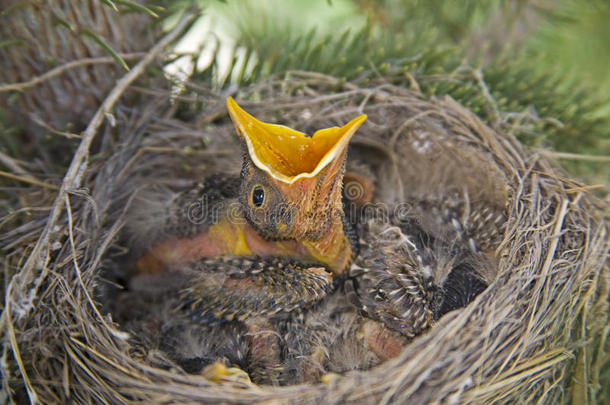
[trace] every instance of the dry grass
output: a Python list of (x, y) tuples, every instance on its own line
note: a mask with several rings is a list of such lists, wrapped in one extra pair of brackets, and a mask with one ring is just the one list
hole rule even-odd
[[(67, 189), (62, 210), (49, 236), (50, 262), (36, 262), (26, 280), (21, 273), (47, 223), (48, 208), (33, 212), (28, 222), (18, 222), (16, 213), (2, 221), (6, 292), (1, 328), (5, 343), (1, 365), (5, 393), (21, 403), (27, 394), (33, 403), (171, 403), (216, 402), (249, 403), (258, 401), (308, 403), (531, 403), (603, 403), (609, 396), (599, 377), (608, 372), (608, 306), (610, 269), (607, 261), (610, 237), (600, 208), (582, 185), (568, 179), (545, 156), (527, 150), (512, 137), (485, 126), (476, 116), (449, 98), (426, 100), (417, 91), (373, 81), (365, 89), (319, 74), (293, 71), (285, 77), (268, 80), (241, 92), (242, 105), (260, 119), (279, 122), (307, 131), (344, 122), (363, 112), (370, 117), (354, 142), (354, 154), (370, 157), (381, 180), (377, 193), (379, 201), (392, 204), (405, 198), (456, 190), (475, 200), (506, 210), (508, 221), (504, 239), (495, 252), (500, 267), (494, 283), (467, 308), (447, 314), (427, 333), (414, 340), (399, 357), (369, 371), (353, 371), (324, 384), (272, 387), (212, 383), (200, 376), (155, 368), (135, 356), (129, 335), (106, 314), (98, 298), (109, 269), (115, 268), (128, 247), (121, 237), (127, 208), (142, 183), (194, 178), (214, 170), (240, 170), (232, 127), (223, 109), (224, 98), (191, 83), (184, 94), (173, 101), (202, 102), (201, 110), (185, 121), (176, 119), (168, 90), (148, 91), (136, 108), (115, 108), (116, 127), (105, 126), (99, 136), (99, 158), (79, 175), (82, 187)], [(47, 195), (54, 191), (34, 184), (20, 192), (25, 196), (39, 190)]]

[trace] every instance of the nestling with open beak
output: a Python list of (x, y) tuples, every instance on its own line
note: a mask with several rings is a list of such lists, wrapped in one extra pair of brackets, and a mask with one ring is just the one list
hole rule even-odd
[[(229, 97), (226, 105), (244, 148), (242, 172), (239, 177), (217, 175), (206, 178), (197, 188), (181, 193), (166, 204), (159, 238), (152, 240), (135, 265), (137, 274), (157, 278), (157, 284), (167, 287), (172, 307), (189, 321), (170, 318), (165, 321), (165, 343), (174, 359), (203, 366), (221, 358), (246, 370), (255, 382), (279, 384), (288, 382), (317, 381), (325, 371), (344, 371), (354, 367), (366, 367), (397, 355), (408, 340), (425, 330), (443, 313), (466, 304), (486, 286), (470, 270), (457, 272), (452, 270), (468, 268), (470, 255), (467, 250), (434, 240), (412, 220), (391, 217), (388, 222), (363, 227), (357, 232), (344, 214), (342, 193), (348, 144), (367, 116), (361, 114), (343, 126), (319, 130), (310, 136), (283, 126), (263, 123), (244, 111)], [(353, 172), (349, 178), (366, 186), (364, 204), (372, 194), (372, 181)], [(350, 343), (336, 349), (353, 355), (335, 357), (328, 351), (342, 339)], [(398, 244), (391, 240), (380, 243), (389, 228), (399, 232)], [(346, 295), (329, 295), (347, 276)], [(452, 278), (456, 278), (457, 290), (444, 282)], [(446, 264), (436, 256), (452, 256)], [(186, 346), (194, 346), (194, 350), (184, 351)]]
[[(346, 221), (342, 204), (342, 187), (348, 142), (367, 117), (362, 115), (342, 126), (319, 130), (310, 136), (283, 126), (263, 123), (240, 108), (232, 98), (227, 98), (227, 107), (245, 151), (240, 178), (223, 175), (210, 176), (197, 188), (180, 194), (166, 205), (164, 229), (157, 231), (162, 237), (152, 242), (134, 266), (139, 275), (172, 274), (189, 280), (183, 283), (176, 307), (208, 336), (208, 343), (218, 336), (218, 328), (228, 328), (244, 339), (246, 349), (238, 347), (223, 336), (231, 348), (225, 350), (217, 345), (212, 351), (225, 354), (234, 350), (237, 356), (228, 356), (231, 363), (239, 363), (249, 370), (256, 381), (277, 382), (276, 370), (280, 369), (280, 348), (275, 325), (270, 319), (286, 319), (286, 314), (297, 313), (321, 301), (334, 288), (333, 281), (347, 270), (354, 258), (357, 241), (355, 233)], [(237, 353), (248, 352), (246, 362), (238, 359)]]
[[(310, 136), (283, 126), (263, 123), (240, 108), (232, 98), (227, 99), (227, 108), (246, 149), (240, 181), (230, 178), (223, 182), (213, 178), (199, 190), (191, 191), (185, 196), (187, 201), (202, 201), (208, 207), (180, 207), (181, 212), (171, 216), (178, 223), (192, 222), (190, 226), (167, 226), (176, 231), (174, 236), (153, 246), (137, 263), (137, 271), (148, 273), (160, 271), (168, 266), (191, 262), (200, 258), (227, 255), (254, 256), (288, 256), (323, 264), (335, 274), (341, 274), (353, 259), (353, 244), (345, 230), (341, 191), (348, 143), (356, 131), (367, 118), (363, 114), (341, 127), (323, 129)], [(217, 194), (219, 189), (225, 191), (221, 201), (207, 194)]]

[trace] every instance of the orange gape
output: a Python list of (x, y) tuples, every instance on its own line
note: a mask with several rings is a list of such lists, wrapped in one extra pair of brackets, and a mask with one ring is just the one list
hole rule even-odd
[(365, 114), (357, 117), (342, 127), (333, 127), (320, 130), (310, 136), (283, 126), (263, 123), (241, 109), (230, 96), (226, 101), (229, 113), (248, 152), (245, 156), (240, 195), (236, 200), (241, 208), (240, 213), (223, 214), (199, 234), (185, 238), (174, 237), (154, 246), (137, 261), (136, 271), (148, 273), (164, 271), (168, 266), (185, 264), (201, 258), (226, 255), (249, 256), (288, 256), (326, 264), (335, 274), (339, 274), (350, 264), (353, 255), (352, 246), (344, 231), (341, 195), (347, 146), (354, 133), (366, 119)]

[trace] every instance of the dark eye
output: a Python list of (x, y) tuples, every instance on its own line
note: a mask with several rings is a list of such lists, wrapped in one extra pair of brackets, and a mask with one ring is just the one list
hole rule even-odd
[(253, 189), (252, 196), (252, 201), (254, 205), (254, 206), (259, 207), (263, 204), (265, 195), (264, 192), (263, 188), (259, 186), (257, 186)]

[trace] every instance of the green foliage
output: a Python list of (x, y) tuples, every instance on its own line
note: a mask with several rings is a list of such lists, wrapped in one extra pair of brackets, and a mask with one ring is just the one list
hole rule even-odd
[[(197, 67), (208, 67), (194, 74), (193, 79), (211, 83), (219, 88), (251, 84), (267, 77), (295, 70), (309, 70), (327, 74), (362, 85), (385, 80), (410, 87), (414, 78), (423, 93), (429, 96), (449, 95), (471, 109), (487, 122), (513, 132), (523, 141), (533, 145), (551, 146), (561, 151), (576, 153), (610, 155), (610, 75), (606, 74), (610, 61), (610, 50), (607, 39), (610, 35), (610, 2), (603, 0), (542, 2), (538, 0), (455, 1), (435, 0), (319, 0), (305, 2), (294, 0), (149, 0), (136, 2), (129, 0), (96, 0), (118, 13), (144, 13), (152, 17), (150, 21), (168, 28), (186, 9), (195, 5), (216, 24), (216, 33), (222, 46), (216, 46), (211, 55), (195, 55), (192, 61)], [(576, 174), (603, 173), (595, 181), (610, 182), (610, 176), (599, 163), (567, 162)], [(127, 69), (126, 63), (101, 34), (82, 26), (78, 32), (94, 40)], [(20, 46), (18, 38), (0, 40), (0, 47)]]
[[(132, 1), (124, 0), (115, 0), (116, 3), (123, 5), (135, 12), (143, 12), (155, 18), (159, 17), (157, 13), (150, 8), (138, 3)], [(161, 10), (163, 10), (162, 7)]]
[[(548, 137), (557, 150), (585, 154), (610, 156), (610, 75), (607, 70), (610, 65), (610, 3), (606, 0), (591, 0), (586, 2), (575, 0), (561, 0), (552, 3), (554, 7), (541, 11), (541, 17), (537, 29), (527, 40), (524, 52), (530, 57), (536, 59), (534, 69), (540, 76), (552, 71), (557, 79), (552, 83), (555, 91), (560, 95), (555, 102), (563, 101), (564, 116), (569, 115), (568, 119), (562, 118), (566, 126), (570, 126), (572, 130), (553, 133)], [(610, 168), (608, 163), (577, 161), (563, 161), (565, 167), (573, 173), (586, 177), (589, 182), (610, 184)]]
[[(313, 2), (312, 7), (324, 11), (326, 7), (343, 7), (354, 13), (353, 24), (337, 18), (328, 21), (322, 13), (317, 24), (302, 23), (286, 17), (286, 11), (255, 2), (229, 2), (225, 11), (237, 32), (234, 53), (227, 68), (221, 69), (219, 64), (212, 63), (210, 69), (196, 74), (194, 79), (215, 81), (219, 87), (250, 84), (268, 76), (294, 70), (309, 70), (324, 73), (361, 84), (382, 76), (396, 84), (410, 85), (409, 76), (415, 79), (424, 93), (431, 96), (449, 95), (470, 108), (488, 123), (500, 122), (523, 141), (536, 146), (551, 146), (563, 152), (610, 154), (610, 100), (595, 89), (610, 84), (606, 69), (610, 62), (585, 62), (604, 67), (595, 80), (585, 80), (581, 70), (566, 63), (579, 49), (579, 43), (601, 42), (591, 48), (607, 56), (607, 35), (598, 39), (600, 31), (593, 29), (587, 35), (581, 28), (589, 21), (583, 16), (600, 14), (610, 18), (610, 3), (597, 0), (579, 9), (581, 2), (565, 0), (555, 9), (544, 11), (533, 0), (481, 2), (470, 0), (460, 2), (411, 0), (354, 0), (355, 10), (343, 2)], [(599, 172), (600, 164), (568, 162), (568, 166), (578, 174)], [(567, 51), (562, 63), (557, 64), (557, 51), (570, 41), (560, 39), (571, 31), (578, 31), (580, 36), (569, 37), (575, 49)], [(517, 26), (525, 14), (534, 22), (529, 26)], [(506, 45), (502, 43), (505, 35), (514, 39)], [(368, 23), (361, 23), (362, 14), (368, 16)], [(495, 34), (501, 44), (491, 43)], [(218, 49), (212, 60), (220, 59)]]
[(129, 67), (123, 58), (100, 36), (89, 29), (86, 28), (82, 30), (83, 34), (91, 38), (103, 48), (107, 52), (114, 58), (116, 62), (122, 66), (125, 70), (129, 70)]
[(610, 64), (610, 3), (606, 0), (592, 0), (585, 2), (573, 0), (563, 0), (556, 9), (548, 11), (546, 17), (541, 24), (537, 35), (532, 38), (530, 48), (532, 52), (538, 49), (543, 50), (544, 57), (540, 64), (541, 68), (547, 68), (551, 66), (559, 66), (568, 71), (575, 77), (599, 88), (600, 92), (607, 96), (610, 91), (610, 76), (607, 71)]
[(436, 42), (446, 44), (458, 44), (465, 38), (469, 37), (472, 32), (486, 23), (490, 16), (502, 9), (508, 1), (502, 0), (487, 1), (469, 0), (454, 1), (438, 0), (353, 0), (363, 12), (369, 14), (373, 23), (381, 29), (390, 31), (399, 36), (413, 32), (421, 34), (427, 34), (434, 33)]

